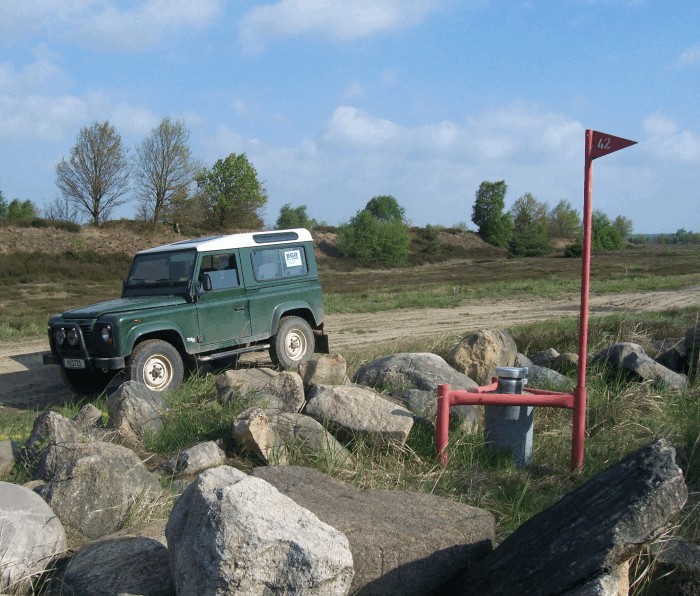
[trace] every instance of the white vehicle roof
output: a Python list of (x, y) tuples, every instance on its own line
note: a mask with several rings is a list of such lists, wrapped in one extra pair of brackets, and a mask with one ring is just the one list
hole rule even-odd
[(140, 251), (138, 254), (153, 253), (194, 248), (199, 252), (235, 249), (240, 248), (272, 245), (293, 242), (311, 241), (312, 237), (309, 231), (303, 228), (245, 233), (188, 239)]

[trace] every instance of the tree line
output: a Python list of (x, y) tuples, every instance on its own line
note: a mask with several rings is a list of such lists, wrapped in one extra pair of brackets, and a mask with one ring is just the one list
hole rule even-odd
[(61, 195), (47, 209), (49, 217), (56, 219), (74, 219), (85, 217), (96, 227), (108, 220), (116, 208), (130, 201), (132, 189), (137, 202), (137, 219), (153, 222), (181, 222), (192, 226), (212, 229), (241, 228), (258, 228), (263, 225), (261, 211), (267, 200), (267, 195), (255, 169), (245, 154), (231, 154), (208, 167), (192, 156), (189, 144), (189, 132), (182, 121), (175, 121), (165, 117), (136, 148), (132, 158), (114, 126), (105, 120), (82, 128), (68, 156), (61, 159), (56, 167), (56, 183)]
[[(117, 208), (136, 198), (136, 219), (155, 223), (170, 222), (202, 229), (258, 229), (263, 227), (262, 211), (268, 199), (264, 185), (245, 153), (232, 153), (209, 167), (193, 156), (189, 146), (189, 132), (183, 122), (165, 117), (130, 154), (114, 126), (107, 121), (94, 123), (81, 129), (69, 154), (56, 164), (56, 183), (61, 195), (44, 208), (44, 217), (51, 220), (75, 222), (85, 219), (97, 227), (109, 219)], [(552, 209), (528, 192), (517, 199), (509, 210), (505, 210), (506, 182), (483, 181), (476, 192), (471, 217), (481, 238), (492, 245), (506, 248), (515, 256), (536, 256), (551, 253), (553, 240), (568, 239), (567, 255), (580, 256), (582, 230), (581, 217), (568, 201), (561, 199)], [(346, 223), (338, 227), (338, 249), (341, 254), (363, 263), (398, 265), (406, 262), (410, 240), (405, 210), (390, 194), (374, 197)], [(611, 219), (601, 211), (592, 212), (592, 247), (596, 250), (621, 249), (632, 232), (632, 220), (621, 215)], [(294, 207), (288, 202), (281, 208), (275, 225), (278, 229), (296, 227), (314, 228), (319, 223), (309, 216), (305, 205)], [(31, 200), (7, 202), (0, 191), (0, 219), (36, 218), (37, 210)], [(686, 243), (698, 235), (680, 229), (676, 234), (658, 241)]]
[[(479, 235), (487, 242), (496, 246), (508, 248), (516, 256), (537, 256), (552, 253), (552, 239), (565, 239), (571, 241), (566, 250), (572, 256), (581, 255), (582, 231), (581, 215), (571, 206), (569, 201), (562, 199), (551, 210), (547, 204), (539, 201), (530, 193), (526, 193), (515, 201), (510, 210), (505, 211), (505, 198), (507, 187), (505, 180), (495, 182), (483, 181), (476, 192), (472, 213), (472, 220), (478, 228)], [(591, 245), (594, 250), (618, 250), (623, 248), (625, 240), (632, 234), (633, 224), (629, 218), (618, 214), (613, 221), (602, 210), (593, 210), (591, 218)]]

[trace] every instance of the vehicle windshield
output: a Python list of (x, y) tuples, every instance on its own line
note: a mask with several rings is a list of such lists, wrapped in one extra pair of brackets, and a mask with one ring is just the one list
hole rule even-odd
[(186, 286), (190, 282), (196, 256), (196, 251), (178, 251), (176, 252), (164, 252), (140, 254), (134, 257), (126, 284), (126, 288), (144, 288)]

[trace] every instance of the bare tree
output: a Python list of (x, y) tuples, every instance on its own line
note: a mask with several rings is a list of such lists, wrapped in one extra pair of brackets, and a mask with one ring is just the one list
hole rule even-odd
[(172, 121), (166, 117), (136, 149), (135, 172), (138, 183), (137, 191), (140, 204), (139, 213), (142, 217), (155, 223), (167, 214), (175, 198), (186, 196), (194, 180), (196, 166), (192, 159), (188, 143), (189, 133), (182, 121)]
[(115, 208), (127, 202), (126, 194), (128, 190), (129, 169), (126, 150), (122, 144), (121, 137), (110, 123), (106, 121), (102, 123), (96, 122), (88, 127), (82, 128), (68, 159), (62, 158), (56, 167), (57, 185), (64, 198), (77, 206), (79, 210), (87, 214), (96, 226), (105, 221)]
[(58, 221), (77, 223), (80, 222), (79, 211), (75, 204), (69, 200), (64, 196), (57, 197), (52, 201), (44, 206), (42, 211), (44, 219)]

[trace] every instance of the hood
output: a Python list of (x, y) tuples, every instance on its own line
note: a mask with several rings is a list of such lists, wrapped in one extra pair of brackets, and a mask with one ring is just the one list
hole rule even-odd
[(80, 307), (64, 312), (62, 316), (67, 319), (94, 319), (106, 314), (136, 311), (153, 308), (172, 306), (186, 303), (185, 297), (179, 296), (170, 296), (154, 296), (123, 298), (111, 300)]

